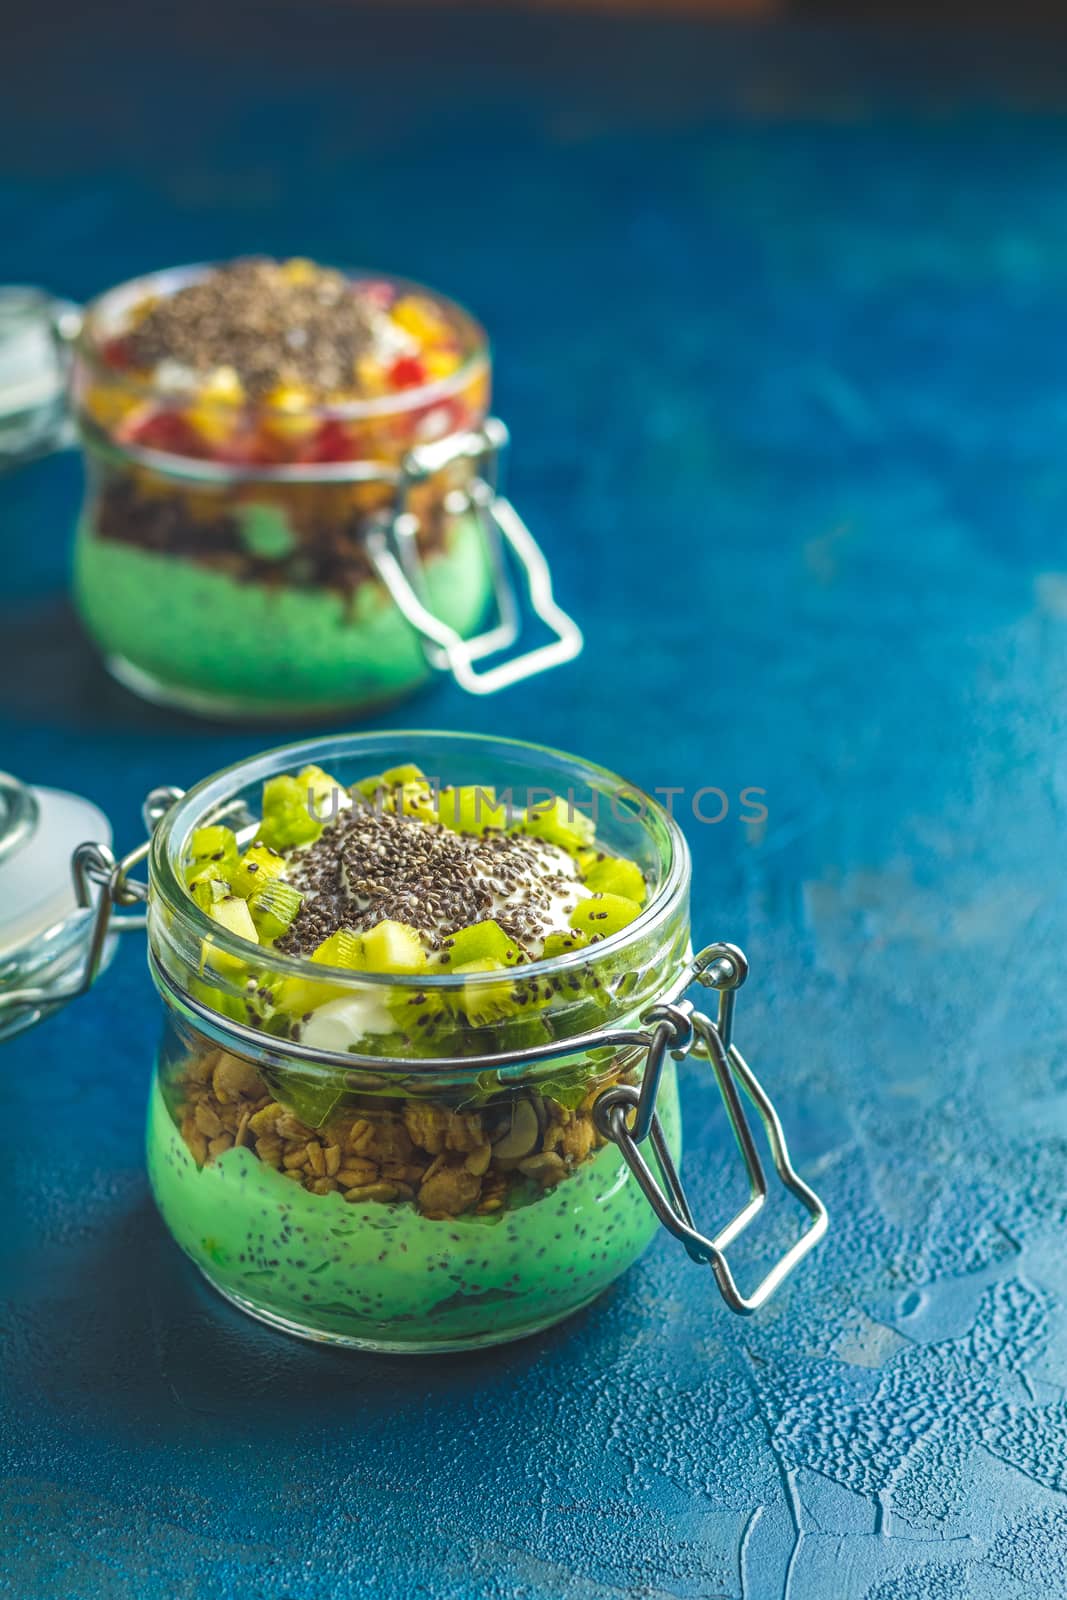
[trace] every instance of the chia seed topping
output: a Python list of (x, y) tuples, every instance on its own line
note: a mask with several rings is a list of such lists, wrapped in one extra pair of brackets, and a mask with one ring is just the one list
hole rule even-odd
[(527, 959), (536, 959), (549, 932), (567, 930), (567, 914), (587, 892), (578, 880), (574, 860), (561, 848), (527, 836), (486, 831), (480, 836), (457, 833), (438, 824), (356, 805), (341, 814), (314, 844), (292, 857), (287, 878), (305, 896), (300, 912), (276, 948), (290, 955), (308, 955), (326, 938), (342, 927), (362, 933), (387, 918), (417, 928), (430, 950), (442, 950), (447, 959), (448, 934), (481, 921), (494, 919), (522, 950)]
[(302, 385), (319, 398), (352, 387), (356, 360), (368, 348), (372, 337), (372, 311), (341, 272), (317, 266), (294, 282), (275, 261), (251, 259), (221, 265), (201, 279), (159, 299), (129, 333), (128, 344), (135, 366), (152, 369), (167, 361), (200, 377), (222, 366), (234, 370), (248, 396), (259, 399), (282, 384)]

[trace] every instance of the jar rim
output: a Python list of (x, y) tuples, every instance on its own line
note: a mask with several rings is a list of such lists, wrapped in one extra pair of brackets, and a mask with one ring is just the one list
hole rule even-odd
[(668, 921), (690, 884), (690, 855), (685, 836), (672, 815), (647, 792), (605, 768), (551, 747), (501, 736), (419, 729), (325, 736), (284, 745), (238, 761), (196, 784), (168, 811), (153, 833), (149, 862), (150, 891), (171, 917), (179, 919), (198, 940), (208, 939), (224, 954), (247, 962), (251, 947), (262, 952), (256, 959), (272, 977), (308, 977), (365, 992), (386, 992), (415, 985), (441, 994), (463, 990), (487, 991), (500, 984), (500, 973), (468, 974), (408, 974), (353, 972), (251, 945), (213, 921), (189, 895), (179, 870), (182, 850), (194, 827), (206, 820), (223, 821), (227, 801), (232, 802), (238, 781), (251, 782), (308, 765), (320, 765), (345, 754), (373, 756), (378, 749), (419, 754), (412, 746), (433, 741), (445, 751), (463, 746), (503, 750), (516, 757), (528, 755), (566, 775), (579, 775), (615, 802), (624, 799), (638, 802), (640, 822), (651, 819), (668, 849), (665, 873), (648, 903), (628, 926), (583, 948), (521, 965), (523, 979), (546, 980), (609, 963), (630, 945), (647, 937)]
[[(397, 389), (386, 395), (331, 402), (312, 402), (295, 412), (263, 403), (242, 402), (236, 409), (245, 415), (269, 417), (274, 414), (343, 422), (405, 415), (444, 402), (460, 392), (491, 365), (491, 346), (484, 326), (460, 301), (420, 282), (396, 274), (359, 268), (342, 268), (351, 282), (387, 283), (400, 293), (425, 297), (444, 309), (460, 336), (466, 353), (461, 365), (449, 375), (411, 388)], [(188, 404), (190, 396), (180, 395), (110, 366), (102, 357), (100, 318), (115, 315), (146, 295), (171, 293), (231, 262), (207, 261), (163, 268), (125, 280), (101, 292), (87, 304), (74, 344), (75, 356), (87, 366), (97, 380), (142, 399)], [(107, 438), (123, 449), (130, 448), (152, 465), (175, 461), (208, 467), (210, 461), (174, 452), (131, 446)], [(271, 474), (285, 468), (261, 469), (227, 466), (227, 472), (256, 477), (264, 470)], [(324, 463), (311, 476), (320, 476), (324, 467), (350, 464)], [(290, 469), (308, 476), (307, 465)]]

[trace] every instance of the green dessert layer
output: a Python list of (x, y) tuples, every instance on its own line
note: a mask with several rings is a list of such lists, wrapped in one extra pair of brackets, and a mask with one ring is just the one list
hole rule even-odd
[[(75, 559), (75, 594), (86, 624), (104, 650), (167, 688), (247, 703), (249, 710), (357, 704), (385, 700), (411, 689), (428, 671), (420, 641), (379, 582), (369, 580), (348, 597), (326, 588), (301, 588), (240, 580), (186, 558), (97, 537), (90, 521), (80, 527)], [(459, 516), (449, 530), (447, 548), (426, 561), (427, 602), (435, 612), (464, 635), (478, 625), (488, 603), (490, 582), (484, 540), (476, 517)]]
[[(148, 1165), (157, 1204), (178, 1244), (220, 1289), (254, 1311), (316, 1335), (385, 1348), (423, 1350), (508, 1340), (562, 1318), (600, 1293), (644, 1251), (657, 1229), (657, 1221), (614, 1146), (602, 1147), (559, 1184), (531, 1190), (525, 1204), (433, 1221), (409, 1202), (347, 1199), (336, 1189), (314, 1193), (257, 1157), (251, 1148), (231, 1145), (201, 1167), (182, 1138), (157, 1083), (152, 1092), (148, 1124)], [(660, 1085), (659, 1110), (673, 1152), (678, 1156), (679, 1122), (674, 1069), (669, 1066)]]

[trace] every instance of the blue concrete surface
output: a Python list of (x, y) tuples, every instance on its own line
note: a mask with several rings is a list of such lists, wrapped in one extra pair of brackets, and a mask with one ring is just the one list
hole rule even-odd
[[(648, 785), (765, 786), (771, 817), (757, 838), (734, 820), (692, 829), (697, 936), (743, 942), (754, 970), (739, 1010), (738, 1038), (781, 1102), (801, 1167), (832, 1205), (832, 1238), (763, 1316), (731, 1320), (701, 1272), (665, 1237), (604, 1301), (556, 1332), (504, 1351), (412, 1365), (311, 1349), (256, 1328), (210, 1294), (163, 1233), (145, 1189), (140, 1126), (158, 1009), (132, 941), (90, 999), (3, 1050), (0, 1067), (0, 1183), (4, 1188), (0, 1592), (26, 1600), (364, 1600), (663, 1600), (1022, 1600), (1067, 1588), (1067, 893), (1063, 854), (1067, 786), (1067, 80), (1054, 49), (842, 32), (706, 33), (690, 27), (444, 19), (400, 42), (361, 20), (298, 8), (296, 23), (84, 20), (65, 31), (31, 16), (4, 79), (3, 273), (81, 296), (143, 268), (254, 247), (407, 270), (469, 300), (496, 335), (499, 407), (515, 433), (511, 485), (588, 631), (582, 663), (484, 704), (441, 684), (383, 721), (510, 732), (586, 753)], [(0, 765), (90, 794), (132, 843), (142, 792), (162, 781), (185, 784), (264, 740), (145, 709), (103, 679), (63, 600), (78, 468), (65, 458), (2, 482)], [(726, 1139), (702, 1074), (686, 1071), (687, 1171), (701, 1219), (721, 1214), (733, 1181)]]

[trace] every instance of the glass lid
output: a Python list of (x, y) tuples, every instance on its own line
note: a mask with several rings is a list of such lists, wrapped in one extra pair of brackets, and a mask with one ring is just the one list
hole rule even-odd
[[(47, 989), (70, 975), (83, 959), (92, 920), (89, 911), (78, 907), (71, 867), (73, 851), (87, 839), (110, 843), (112, 829), (103, 813), (88, 800), (61, 790), (32, 787), (7, 774), (0, 774), (0, 994), (29, 986)], [(37, 1005), (0, 1012), (0, 1039), (34, 1023), (50, 1007)]]

